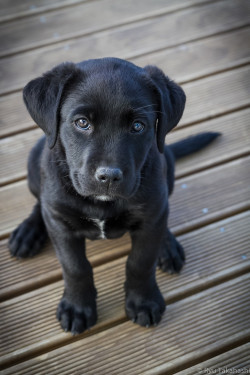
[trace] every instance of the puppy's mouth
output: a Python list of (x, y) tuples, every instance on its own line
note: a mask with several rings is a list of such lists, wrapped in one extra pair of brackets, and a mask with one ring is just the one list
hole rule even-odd
[(136, 192), (138, 188), (140, 182), (140, 178), (136, 178), (134, 184), (129, 186), (125, 182), (118, 187), (110, 187), (102, 188), (97, 184), (92, 182), (86, 183), (86, 178), (80, 174), (76, 172), (77, 173), (73, 173), (72, 182), (77, 193), (84, 197), (92, 198), (97, 201), (110, 202), (122, 199), (122, 200), (126, 200), (132, 197)]
[(117, 198), (113, 196), (107, 195), (95, 195), (93, 196), (95, 200), (102, 201), (110, 202), (116, 200)]

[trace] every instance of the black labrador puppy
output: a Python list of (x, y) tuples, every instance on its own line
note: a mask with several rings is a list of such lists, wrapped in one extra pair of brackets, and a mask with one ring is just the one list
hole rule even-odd
[(29, 188), (38, 200), (31, 214), (12, 234), (9, 244), (11, 254), (18, 257), (32, 256), (40, 250), (49, 234), (62, 266), (65, 290), (57, 311), (57, 316), (63, 329), (74, 334), (82, 332), (95, 324), (97, 320), (96, 303), (96, 293), (91, 266), (85, 255), (85, 239), (116, 238), (129, 231), (132, 241), (132, 248), (127, 260), (125, 289), (126, 295), (126, 312), (128, 317), (142, 326), (158, 324), (165, 309), (165, 303), (156, 282), (155, 271), (157, 263), (164, 271), (179, 272), (185, 260), (183, 249), (167, 227), (168, 211), (168, 196), (172, 192), (174, 183), (174, 158), (188, 154), (208, 144), (217, 134), (207, 133), (167, 147), (164, 142), (166, 134), (179, 123), (185, 104), (185, 95), (182, 89), (155, 66), (138, 67), (129, 62), (114, 58), (84, 61), (78, 64), (65, 63), (56, 67), (39, 78), (31, 81), (23, 90), (24, 101), (32, 118), (44, 130), (46, 137), (40, 139), (31, 152), (28, 164), (28, 176)]

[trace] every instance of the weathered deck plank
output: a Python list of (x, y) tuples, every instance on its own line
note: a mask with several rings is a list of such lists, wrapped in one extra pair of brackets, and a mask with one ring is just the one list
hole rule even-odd
[[(33, 258), (23, 261), (17, 260), (10, 258), (7, 247), (6, 240), (0, 242), (1, 254), (1, 258), (0, 269), (1, 273), (0, 290), (0, 300), (12, 297), (26, 291), (32, 290), (61, 278), (61, 269), (58, 261), (50, 244), (42, 253)], [(209, 235), (214, 234), (219, 242), (222, 238), (225, 243), (222, 245), (222, 249), (225, 244), (231, 244), (226, 241), (225, 235), (220, 234), (219, 237), (214, 228), (220, 228), (220, 233), (224, 233), (225, 229), (224, 225), (233, 229), (230, 237), (230, 229), (226, 230), (228, 238), (234, 243), (231, 237), (234, 236), (238, 240), (242, 234), (242, 240), (237, 251), (241, 251), (243, 260), (247, 259), (244, 248), (244, 238), (246, 238), (246, 245), (249, 238), (247, 227), (250, 225), (249, 213), (246, 212), (227, 219), (211, 225), (205, 229), (200, 229), (198, 233), (205, 233), (202, 245), (205, 246), (205, 241), (209, 242)], [(128, 236), (124, 236), (122, 239), (114, 241), (96, 241), (94, 242), (88, 241), (87, 246), (87, 254), (89, 259), (93, 266), (110, 261), (112, 259), (121, 257), (130, 251), (130, 241)], [(179, 237), (187, 248), (187, 241), (193, 241), (195, 246), (195, 242), (197, 241), (196, 234), (192, 233), (189, 240), (188, 234)], [(206, 248), (210, 249), (211, 245), (208, 243)], [(239, 261), (242, 259), (239, 256)], [(217, 245), (214, 249), (217, 249)]]
[[(1, 261), (0, 266), (1, 275), (0, 286), (0, 301), (22, 293), (23, 291), (32, 290), (39, 287), (61, 279), (61, 268), (55, 254), (51, 244), (49, 242), (41, 253), (34, 257), (26, 260), (17, 260), (10, 257), (9, 251), (7, 245), (7, 239), (0, 242)], [(125, 235), (121, 239), (113, 240), (103, 240), (91, 242), (87, 240), (87, 255), (93, 267), (121, 257), (127, 254), (131, 248), (129, 235)]]
[(244, 64), (249, 63), (250, 55), (249, 41), (250, 35), (250, 28), (246, 27), (224, 33), (218, 34), (193, 41), (189, 41), (172, 48), (166, 48), (157, 52), (152, 52), (137, 58), (133, 58), (132, 61), (139, 66), (152, 65), (158, 66), (170, 76), (182, 83), (213, 74), (233, 68)]
[[(149, 64), (153, 64), (158, 65), (164, 69), (167, 74), (179, 82), (184, 82), (190, 78), (196, 79), (202, 76), (217, 72), (246, 62), (250, 60), (248, 48), (250, 35), (250, 29), (244, 29), (232, 33), (219, 35), (201, 41), (192, 42), (187, 45), (177, 47), (162, 51), (160, 57), (153, 53), (149, 57), (145, 56), (139, 60), (134, 59), (135, 62), (142, 66)], [(0, 137), (30, 128), (34, 125), (23, 105), (21, 92), (9, 95), (0, 97), (0, 110), (1, 114), (0, 125)], [(39, 67), (36, 62), (33, 69), (29, 66), (31, 57), (23, 56), (25, 59), (21, 75), (17, 72), (16, 65), (20, 66), (20, 61), (15, 61), (15, 57), (4, 63), (4, 67), (8, 84), (8, 89), (17, 85), (19, 89), (24, 85), (32, 78), (42, 73), (47, 69), (51, 68), (53, 65), (43, 66), (43, 70), (39, 71)], [(69, 61), (69, 56), (64, 56), (60, 61), (60, 55), (57, 62), (63, 61), (63, 58)], [(194, 62), (195, 60), (195, 69), (193, 69)], [(13, 72), (11, 69), (13, 63)], [(80, 61), (82, 57), (79, 56)]]
[[(61, 8), (43, 15), (36, 15), (8, 22), (9, 23), (0, 25), (0, 33), (2, 37), (2, 42), (0, 48), (0, 57), (10, 53), (19, 53), (28, 49), (36, 48), (62, 40), (69, 39), (98, 32), (119, 26), (129, 24), (136, 21), (139, 22), (148, 18), (152, 18), (156, 15), (160, 16), (158, 20), (160, 23), (162, 17), (172, 11), (190, 6), (195, 4), (206, 3), (208, 0), (178, 0), (173, 3), (171, 0), (138, 0), (135, 2), (127, 0), (125, 4), (122, 0), (117, 0), (115, 3), (111, 0), (102, 0), (97, 2), (84, 2), (72, 8), (70, 13), (67, 9)], [(244, 8), (244, 0), (241, 0)], [(150, 23), (155, 21), (150, 19)], [(33, 33), (29, 33), (32, 28)]]
[(191, 123), (215, 117), (241, 108), (242, 107), (249, 106), (250, 102), (250, 65), (233, 71), (222, 73), (193, 82), (182, 85), (187, 95), (187, 106), (182, 120), (179, 126), (185, 126)]
[[(231, 114), (208, 121), (202, 123), (185, 129), (170, 133), (166, 139), (168, 144), (178, 141), (192, 135), (207, 131), (219, 132), (223, 135), (210, 146), (196, 154), (177, 161), (176, 177), (179, 178), (189, 173), (193, 173), (206, 168), (244, 155), (250, 152), (250, 134), (248, 130), (248, 125), (250, 121), (250, 110), (246, 109)], [(0, 174), (0, 186), (26, 177), (27, 173), (27, 163), (29, 152), (43, 133), (40, 129), (36, 129), (0, 140), (0, 145), (1, 149), (0, 153), (1, 157)]]
[[(250, 270), (250, 252), (248, 244), (250, 239), (248, 228), (250, 221), (250, 213), (245, 213), (211, 225), (199, 230), (184, 235), (179, 238), (186, 250), (187, 260), (183, 271), (180, 276), (171, 276), (158, 271), (157, 276), (160, 288), (168, 304), (201, 290), (208, 288), (218, 283), (246, 272)], [(4, 302), (0, 304), (2, 319), (0, 325), (2, 341), (0, 345), (0, 364), (11, 362), (56, 345), (62, 345), (71, 340), (71, 335), (63, 333), (55, 317), (56, 308), (62, 294), (63, 283), (60, 281)], [(125, 319), (123, 285), (124, 281), (126, 257), (116, 260), (95, 268), (94, 273), (98, 294), (98, 312), (99, 317), (97, 326), (91, 332)], [(23, 324), (26, 320), (30, 323), (24, 328)], [(39, 265), (39, 261), (33, 261), (33, 265)], [(235, 250), (232, 254), (229, 249), (233, 247)]]
[[(170, 217), (169, 224), (176, 234), (183, 233), (183, 231), (188, 231), (216, 220), (220, 219), (249, 208), (250, 203), (249, 198), (249, 190), (248, 173), (245, 172), (249, 169), (249, 163), (250, 157), (246, 157), (190, 176), (178, 180), (175, 186), (175, 191), (170, 201)], [(185, 207), (185, 217), (183, 217)]]
[(46, 11), (46, 12), (52, 10), (64, 7), (68, 7), (82, 3), (89, 0), (54, 0), (52, 3), (51, 0), (25, 0), (21, 2), (18, 0), (1, 0), (1, 9), (0, 22), (13, 20), (13, 19), (30, 16), (39, 13)]
[[(184, 115), (178, 127), (187, 126), (193, 123), (201, 122), (213, 117), (249, 106), (250, 102), (249, 87), (250, 87), (249, 80), (250, 80), (249, 67), (247, 66), (229, 72), (221, 73), (211, 77), (182, 85), (187, 95), (187, 103)], [(15, 94), (10, 96), (6, 96), (0, 99), (0, 108), (2, 111), (1, 134), (7, 136), (30, 127), (35, 127), (26, 110), (21, 100), (21, 94)]]
[(250, 343), (245, 344), (220, 355), (191, 367), (185, 370), (176, 373), (176, 375), (192, 375), (203, 374), (214, 373), (219, 373), (223, 374), (229, 373), (235, 374), (239, 373), (247, 374), (247, 372), (250, 368), (250, 355), (249, 357), (250, 349)]
[[(181, 179), (176, 182), (174, 194), (171, 200), (170, 226), (175, 233), (191, 230), (197, 227), (236, 213), (249, 207), (249, 182), (250, 174), (245, 172), (248, 169), (250, 157), (245, 157), (229, 163)], [(2, 187), (0, 191), (0, 199), (2, 202), (2, 211), (0, 215), (1, 230), (0, 231), (0, 238), (7, 236), (30, 212), (35, 200), (28, 190), (26, 181), (21, 181), (16, 183)]]
[(167, 143), (170, 144), (189, 136), (208, 131), (220, 132), (221, 136), (214, 142), (210, 146), (199, 152), (178, 160), (176, 164), (176, 179), (195, 172), (201, 169), (205, 169), (220, 164), (225, 163), (248, 153), (250, 153), (250, 141), (249, 126), (248, 109), (235, 112), (224, 116), (200, 123), (196, 125), (173, 132), (168, 135), (166, 139)]
[[(249, 24), (250, 8), (248, 0), (160, 0), (118, 1), (106, 0), (56, 0), (52, 2), (47, 0), (2, 0), (0, 20), (1, 39), (0, 58), (1, 81), (0, 104), (1, 169), (0, 183), (5, 184), (0, 193), (1, 207), (0, 276), (0, 332), (0, 364), (11, 367), (2, 374), (54, 374), (67, 375), (72, 373), (93, 375), (118, 374), (196, 374), (203, 368), (217, 368), (223, 366), (238, 368), (249, 365), (249, 345), (245, 344), (250, 339), (249, 318), (249, 227), (250, 223), (249, 168), (249, 93), (250, 31)], [(50, 244), (38, 257), (24, 261), (11, 259), (7, 249), (7, 236), (14, 226), (23, 219), (31, 208), (34, 199), (28, 192), (25, 181), (13, 182), (25, 178), (27, 153), (41, 132), (30, 119), (23, 105), (20, 91), (27, 82), (62, 61), (102, 57), (106, 55), (129, 59), (139, 65), (154, 64), (159, 66), (172, 78), (183, 85), (188, 97), (187, 109), (179, 127), (166, 138), (169, 143), (202, 131), (220, 131), (224, 134), (205, 150), (177, 162), (175, 195), (171, 199), (171, 214), (170, 225), (186, 249), (187, 263), (180, 276), (168, 276), (158, 271), (157, 277), (168, 306), (162, 323), (155, 329), (146, 330), (126, 322), (123, 306), (124, 264), (131, 245), (128, 234), (119, 240), (87, 242), (87, 252), (94, 269), (96, 281), (99, 291), (98, 306), (99, 316), (98, 325), (88, 333), (76, 338), (62, 332), (55, 318), (55, 310), (62, 291), (61, 269)]]
[(218, 116), (249, 106), (250, 102), (250, 77), (250, 69), (249, 65), (244, 67), (228, 72), (218, 74), (182, 85), (187, 95), (187, 103), (183, 118), (179, 126), (186, 126), (192, 123), (209, 119)]
[(1, 159), (0, 172), (0, 186), (26, 177), (27, 173), (27, 166), (28, 156), (32, 147), (34, 146), (36, 142), (43, 134), (41, 129), (38, 128), (33, 130), (13, 136), (5, 138), (0, 140), (0, 155)]
[[(117, 326), (70, 344), (27, 361), (4, 371), (6, 375), (11, 373), (28, 375), (36, 373), (39, 368), (39, 374), (64, 374), (73, 372), (90, 374), (126, 374), (130, 373), (147, 375), (160, 373), (171, 374), (176, 367), (187, 366), (190, 361), (197, 361), (205, 354), (211, 354), (220, 348), (227, 347), (229, 343), (246, 341), (250, 336), (248, 313), (250, 306), (250, 300), (247, 294), (249, 286), (250, 275), (248, 274), (219, 285), (170, 305), (160, 325), (151, 329), (147, 329), (134, 325), (130, 322), (126, 322)], [(213, 312), (216, 305), (216, 314)]]
[[(82, 38), (61, 43), (18, 55), (10, 58), (5, 58), (0, 61), (0, 70), (2, 71), (1, 88), (0, 93), (6, 93), (20, 89), (31, 79), (63, 61), (71, 60), (75, 62), (85, 59), (109, 56), (116, 56), (122, 58), (130, 59), (142, 54), (151, 53), (158, 50), (188, 43), (193, 41), (229, 31), (233, 28), (240, 28), (248, 25), (250, 11), (239, 5), (239, 0), (228, 0), (220, 2), (205, 5), (201, 7), (192, 8), (163, 17), (159, 25), (158, 18), (133, 24), (105, 32), (92, 35)], [(204, 22), (202, 29), (200, 26), (201, 18)], [(248, 8), (249, 4), (246, 0), (243, 0)], [(237, 48), (232, 45), (228, 48), (231, 49)], [(219, 55), (222, 53), (217, 50)], [(219, 16), (223, 13), (223, 17)], [(174, 34), (171, 30), (175, 30)]]

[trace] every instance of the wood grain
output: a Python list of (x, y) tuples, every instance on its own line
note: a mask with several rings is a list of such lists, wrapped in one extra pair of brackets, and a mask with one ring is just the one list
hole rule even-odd
[[(78, 62), (86, 59), (103, 57), (108, 56), (130, 59), (142, 54), (146, 54), (162, 49), (173, 47), (177, 45), (179, 49), (184, 45), (198, 39), (202, 39), (220, 33), (224, 33), (234, 28), (242, 27), (248, 25), (249, 13), (248, 7), (250, 3), (246, 0), (228, 0), (188, 9), (161, 17), (157, 17), (151, 20), (146, 20), (112, 30), (83, 37), (56, 44), (0, 60), (0, 69), (2, 73), (1, 80), (1, 87), (0, 94), (9, 93), (14, 90), (19, 90), (31, 79), (42, 74), (56, 65), (64, 61), (69, 61)], [(225, 44), (225, 57), (228, 54), (227, 49), (232, 50), (236, 48), (233, 43), (232, 45)], [(218, 60), (223, 53), (221, 50), (217, 50)], [(240, 56), (245, 55), (244, 48), (241, 49)], [(208, 48), (204, 53), (208, 54)], [(178, 71), (185, 71), (184, 68)], [(220, 49), (224, 49), (223, 44)], [(201, 51), (205, 51), (205, 47)]]
[(19, 179), (24, 178), (27, 174), (27, 164), (28, 156), (32, 148), (36, 142), (43, 134), (42, 129), (34, 129), (34, 130), (19, 134), (15, 136), (8, 137), (0, 140), (0, 155), (1, 159), (0, 172), (0, 186)]
[(234, 349), (227, 351), (227, 352), (210, 359), (197, 365), (176, 373), (176, 375), (197, 375), (197, 373), (202, 374), (206, 374), (210, 369), (210, 372), (214, 371), (214, 373), (219, 371), (222, 373), (231, 370), (231, 373), (235, 372), (236, 373), (247, 373), (250, 367), (250, 355), (249, 357), (250, 349), (250, 343), (246, 343), (245, 345), (242, 345)]
[[(0, 241), (0, 258), (1, 256), (0, 271), (1, 276), (0, 283), (0, 301), (40, 287), (59, 280), (62, 278), (61, 272), (61, 268), (51, 244), (49, 241), (41, 253), (32, 258), (24, 260), (18, 260), (10, 257), (10, 254), (8, 249), (7, 240)], [(121, 238), (116, 240), (94, 241), (94, 242), (86, 240), (87, 252), (88, 258), (93, 266), (109, 262), (125, 255), (129, 253), (131, 247), (129, 235), (126, 235)]]
[(249, 165), (250, 157), (246, 157), (187, 177), (178, 180), (175, 185), (175, 190), (172, 198), (170, 198), (170, 215), (169, 226), (177, 233), (181, 233), (192, 229), (198, 226), (204, 225), (215, 220), (231, 215), (239, 210), (246, 210), (250, 207), (249, 194)]
[(231, 114), (200, 123), (194, 126), (191, 126), (169, 133), (166, 138), (166, 143), (170, 144), (190, 136), (209, 131), (215, 132), (219, 132), (222, 134), (212, 144), (202, 150), (187, 157), (180, 159), (176, 162), (176, 179), (203, 169), (209, 168), (215, 165), (224, 163), (245, 154), (245, 155), (250, 153), (250, 140), (249, 123), (250, 119), (248, 117), (250, 114), (248, 109), (244, 110), (235, 112)]
[(191, 123), (204, 120), (204, 112), (206, 117), (206, 119), (221, 115), (227, 112), (234, 111), (240, 107), (245, 107), (250, 105), (250, 66), (246, 66), (246, 67), (216, 75), (183, 85), (187, 98), (186, 110), (185, 110), (183, 118), (179, 126), (185, 126)]
[[(27, 361), (4, 371), (3, 374), (10, 374), (13, 370), (15, 374), (34, 374), (39, 370), (39, 374), (73, 373), (102, 374), (126, 374), (130, 373), (137, 374), (168, 374), (173, 373), (174, 369), (180, 365), (187, 366), (190, 361), (198, 360), (203, 356), (229, 345), (233, 341), (247, 340), (250, 336), (250, 332), (248, 320), (248, 313), (250, 306), (250, 301), (247, 291), (249, 287), (250, 274), (242, 276), (199, 293), (170, 305), (160, 325), (151, 329), (147, 329), (134, 325), (130, 322), (126, 322), (117, 326), (52, 351)], [(45, 328), (41, 326), (41, 332)]]
[[(146, 18), (154, 16), (156, 14), (160, 15), (198, 3), (206, 2), (206, 0), (178, 0), (173, 3), (171, 0), (138, 0), (135, 2), (127, 0), (125, 4), (122, 0), (116, 0), (115, 4), (112, 0), (95, 1), (79, 3), (76, 7), (71, 7), (70, 13), (67, 8), (63, 8), (43, 14), (35, 15), (21, 19), (17, 19), (0, 25), (0, 33), (2, 37), (2, 42), (0, 48), (0, 55), (3, 56), (9, 53), (19, 53), (25, 50), (39, 47), (62, 40), (69, 39), (116, 27), (120, 25), (142, 20)], [(31, 29), (34, 33), (29, 33)]]
[[(170, 133), (165, 140), (170, 144), (190, 136), (190, 134), (194, 135), (202, 132), (211, 131), (219, 132), (223, 135), (220, 137), (208, 147), (198, 153), (177, 161), (176, 177), (178, 178), (190, 173), (198, 171), (212, 166), (244, 155), (250, 152), (250, 134), (248, 130), (248, 125), (250, 121), (250, 110), (246, 109), (241, 111), (221, 117), (193, 126)], [(27, 173), (27, 163), (29, 152), (43, 133), (40, 129), (36, 129), (0, 140), (0, 154), (1, 158), (0, 173), (0, 186), (26, 177)]]
[[(180, 276), (171, 276), (158, 271), (157, 278), (162, 292), (168, 304), (200, 290), (208, 288), (222, 280), (250, 270), (250, 251), (248, 245), (250, 238), (247, 228), (250, 221), (250, 213), (244, 213), (194, 232), (184, 235), (179, 238), (186, 250), (187, 259), (185, 268)], [(0, 306), (4, 323), (0, 325), (2, 340), (1, 350), (3, 362), (11, 359), (20, 358), (20, 349), (22, 348), (21, 356), (27, 356), (31, 352), (37, 351), (60, 342), (66, 343), (70, 338), (69, 334), (62, 333), (54, 315), (56, 307), (62, 293), (63, 283), (60, 281), (4, 302)], [(98, 304), (99, 318), (97, 326), (94, 330), (117, 321), (125, 319), (123, 304), (124, 298), (123, 288), (126, 257), (95, 268), (94, 275), (98, 292)], [(22, 328), (25, 320), (29, 321), (29, 325)], [(231, 253), (229, 247), (234, 247), (235, 251)], [(37, 265), (41, 263), (42, 259), (36, 261)], [(39, 329), (39, 337), (36, 335)], [(12, 268), (10, 274), (14, 273)], [(31, 270), (32, 265), (28, 268)]]
[(18, 18), (31, 16), (38, 13), (45, 12), (60, 8), (65, 7), (73, 6), (87, 1), (88, 0), (54, 0), (52, 3), (51, 0), (24, 0), (21, 2), (18, 0), (1, 0), (1, 9), (0, 22), (12, 20)]
[(241, 29), (216, 35), (199, 40), (183, 43), (175, 47), (169, 48), (165, 48), (157, 52), (152, 52), (139, 57), (132, 58), (131, 61), (140, 66), (151, 65), (155, 65), (161, 68), (167, 75), (181, 83), (183, 83), (226, 70), (231, 69), (242, 64), (249, 63), (250, 57), (249, 41), (250, 37), (250, 28), (246, 27)]
[[(250, 4), (248, 0), (140, 0), (136, 1), (108, 0), (1, 0), (0, 29), (1, 33), (0, 54), (1, 87), (0, 92), (1, 182), (0, 243), (0, 364), (1, 374), (52, 375), (84, 374), (88, 375), (153, 374), (184, 375), (199, 374), (201, 369), (215, 369), (224, 366), (239, 370), (249, 365), (250, 334), (249, 323), (249, 294), (250, 256), (249, 249), (250, 205), (249, 184), (250, 168), (248, 124), (249, 120)], [(30, 80), (63, 61), (74, 61), (105, 56), (115, 56), (130, 60), (141, 66), (148, 64), (158, 65), (173, 79), (182, 84), (188, 96), (187, 108), (179, 127), (166, 138), (168, 144), (201, 131), (221, 131), (223, 135), (203, 151), (181, 160), (177, 163), (175, 192), (170, 203), (171, 213), (170, 226), (186, 249), (187, 262), (180, 276), (172, 276), (157, 272), (157, 278), (168, 307), (162, 322), (158, 327), (147, 330), (128, 322), (125, 317), (123, 287), (126, 257), (131, 247), (129, 235), (113, 241), (87, 241), (87, 254), (93, 266), (98, 290), (98, 325), (89, 332), (77, 337), (62, 332), (55, 318), (55, 310), (63, 289), (60, 266), (50, 244), (36, 257), (23, 262), (10, 258), (7, 246), (9, 232), (30, 212), (34, 200), (28, 191), (25, 179), (27, 154), (41, 132), (31, 120), (22, 102), (21, 88)]]
[[(250, 174), (248, 174), (250, 157), (246, 157), (237, 160), (178, 180), (175, 186), (175, 190), (173, 196), (170, 200), (170, 208), (171, 206), (169, 225), (178, 234), (192, 229), (228, 215), (239, 212), (239, 210), (246, 210), (249, 206), (249, 184)], [(1, 238), (7, 236), (30, 212), (35, 200), (28, 191), (26, 181), (22, 181), (2, 187), (0, 191), (0, 200), (2, 203), (2, 209), (0, 215), (0, 221), (1, 227), (0, 234)]]
[[(18, 260), (11, 258), (7, 246), (7, 240), (0, 241), (0, 253), (1, 255), (0, 270), (1, 277), (0, 282), (0, 300), (10, 298), (23, 292), (28, 291), (61, 279), (61, 269), (51, 245), (49, 243), (46, 247), (40, 254), (33, 258), (25, 260)], [(116, 259), (129, 253), (131, 247), (129, 235), (127, 235), (118, 240), (104, 241), (87, 241), (87, 255), (92, 265), (95, 266), (111, 261), (112, 259)], [(220, 229), (221, 233), (225, 232), (224, 224), (229, 223), (233, 229), (231, 236), (240, 237), (243, 230), (243, 237), (249, 239), (248, 231), (247, 229), (250, 223), (248, 212), (239, 215), (239, 226), (234, 218), (229, 218), (219, 224), (211, 224), (209, 228), (215, 228), (212, 225), (216, 227), (221, 225)], [(187, 234), (180, 238), (186, 249), (188, 236)], [(221, 238), (226, 244), (225, 235), (221, 234), (217, 240), (218, 243)], [(216, 234), (216, 230), (212, 229), (208, 231), (211, 237)], [(191, 234), (190, 243), (193, 247), (195, 242)], [(246, 255), (240, 246), (243, 258)], [(207, 236), (207, 241), (209, 241), (209, 234)], [(227, 230), (227, 235), (231, 231)], [(208, 249), (210, 244), (206, 244)], [(235, 217), (238, 221), (238, 216)], [(233, 241), (230, 236), (230, 241)], [(206, 229), (204, 230), (207, 234)]]
[[(187, 96), (187, 103), (184, 115), (178, 127), (187, 126), (193, 123), (204, 121), (210, 118), (243, 108), (250, 104), (249, 86), (250, 75), (248, 66), (236, 69), (229, 72), (222, 73), (183, 85), (185, 91)], [(35, 127), (26, 110), (22, 101), (20, 93), (0, 98), (0, 109), (2, 113), (0, 127), (0, 135), (7, 136), (25, 130), (26, 128)]]

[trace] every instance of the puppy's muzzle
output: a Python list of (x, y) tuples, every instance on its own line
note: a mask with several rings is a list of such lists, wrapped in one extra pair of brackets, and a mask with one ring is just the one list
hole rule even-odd
[(104, 186), (112, 186), (110, 185), (116, 186), (120, 184), (122, 182), (123, 178), (123, 173), (119, 168), (105, 167), (98, 167), (95, 173), (95, 179), (96, 179), (98, 183), (102, 184)]

